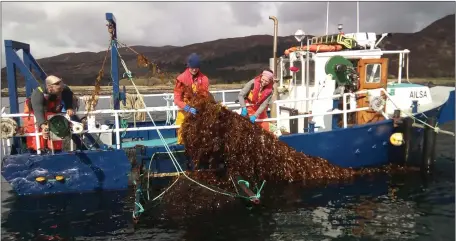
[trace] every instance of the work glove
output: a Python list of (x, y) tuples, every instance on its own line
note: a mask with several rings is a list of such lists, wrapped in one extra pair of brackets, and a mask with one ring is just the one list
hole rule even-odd
[(72, 116), (74, 115), (74, 110), (72, 109), (67, 109), (66, 112), (67, 115), (71, 117)]
[(255, 121), (257, 117), (253, 115), (250, 117), (250, 121), (253, 123), (255, 123)]
[(42, 131), (43, 139), (47, 139), (45, 140), (49, 139), (49, 126), (46, 124), (42, 124), (41, 127)]
[(241, 112), (241, 116), (243, 117), (247, 116), (248, 113), (246, 107), (243, 107)]
[(196, 115), (197, 111), (195, 108), (191, 107), (188, 105), (187, 104), (184, 108), (184, 112), (185, 111), (189, 113), (193, 113), (191, 114)]

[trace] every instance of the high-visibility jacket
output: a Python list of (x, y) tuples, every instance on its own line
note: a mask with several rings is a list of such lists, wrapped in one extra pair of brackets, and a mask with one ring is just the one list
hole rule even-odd
[[(61, 98), (57, 98), (56, 100), (50, 100), (48, 94), (42, 93), (44, 94), (45, 102), (46, 107), (44, 115), (46, 120), (47, 120), (54, 115), (61, 112), (63, 107)], [(63, 140), (52, 140), (52, 144), (50, 139), (46, 140), (41, 136), (39, 136), (40, 145), (40, 149), (45, 149), (45, 148), (57, 150), (63, 150)], [(25, 133), (35, 133), (35, 122), (33, 117), (29, 115), (29, 116), (22, 117), (24, 125), (24, 129)], [(26, 136), (26, 142), (28, 149), (31, 149), (37, 151), (38, 148), (35, 136)], [(33, 111), (30, 98), (27, 98), (24, 105), (24, 113), (29, 114), (33, 114)], [(41, 127), (38, 127), (39, 132), (42, 132)]]
[[(255, 78), (254, 82), (254, 86), (245, 99), (245, 102), (252, 105), (247, 107), (248, 115), (250, 116), (255, 114), (263, 102), (272, 94), (273, 88), (273, 83), (271, 83), (261, 89), (261, 75), (260, 75)], [(268, 118), (267, 113), (267, 109), (265, 109), (258, 115), (257, 119), (264, 119)], [(267, 122), (258, 122), (259, 125), (264, 129), (269, 131), (269, 123)]]

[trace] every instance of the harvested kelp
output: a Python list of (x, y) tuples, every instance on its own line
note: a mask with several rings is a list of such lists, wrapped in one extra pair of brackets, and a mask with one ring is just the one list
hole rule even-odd
[[(189, 204), (195, 206), (194, 211), (216, 207), (228, 202), (236, 197), (243, 196), (249, 198), (244, 195), (238, 195), (239, 188), (237, 184), (240, 179), (248, 182), (248, 186), (255, 192), (261, 191), (259, 187), (264, 181), (271, 182), (293, 182), (300, 181), (313, 184), (326, 184), (330, 182), (345, 182), (355, 176), (378, 172), (390, 172), (394, 170), (402, 171), (406, 169), (392, 166), (381, 168), (369, 168), (357, 170), (335, 166), (324, 159), (307, 155), (297, 151), (282, 142), (273, 134), (250, 122), (248, 118), (243, 117), (221, 105), (214, 100), (213, 96), (206, 93), (188, 94), (186, 95), (189, 100), (189, 105), (197, 109), (197, 115), (186, 114), (186, 118), (182, 126), (182, 136), (187, 154), (195, 165), (195, 169), (202, 169), (206, 171), (199, 171), (187, 174), (194, 182), (181, 175), (181, 179), (164, 198), (165, 204), (175, 204), (174, 211), (190, 213)], [(189, 205), (182, 205), (183, 200)], [(213, 188), (212, 192), (207, 188)]]

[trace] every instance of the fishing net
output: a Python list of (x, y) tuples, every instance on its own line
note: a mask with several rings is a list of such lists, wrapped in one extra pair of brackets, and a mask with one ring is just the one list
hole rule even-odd
[[(258, 192), (263, 181), (272, 182), (302, 182), (318, 185), (350, 180), (355, 176), (384, 171), (388, 172), (397, 167), (391, 166), (381, 168), (369, 168), (357, 170), (335, 166), (323, 158), (310, 156), (295, 150), (279, 140), (273, 133), (266, 131), (256, 124), (251, 123), (248, 118), (243, 117), (215, 101), (212, 95), (198, 92), (195, 96), (190, 94), (185, 95), (189, 99), (189, 105), (196, 108), (199, 113), (195, 116), (188, 114), (181, 127), (186, 153), (193, 162), (196, 169), (205, 169), (188, 174), (195, 182), (181, 176), (177, 184), (173, 186), (164, 197), (164, 204), (173, 206), (170, 210), (176, 212), (187, 213), (221, 206), (236, 198), (239, 190), (236, 184), (240, 179), (249, 182), (249, 186), (254, 192)], [(217, 192), (210, 191), (208, 186)]]

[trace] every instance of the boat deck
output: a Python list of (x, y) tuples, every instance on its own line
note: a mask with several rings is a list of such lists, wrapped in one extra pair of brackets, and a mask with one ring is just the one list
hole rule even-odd
[[(131, 148), (137, 145), (143, 145), (147, 147), (162, 147), (164, 146), (163, 142), (159, 139), (155, 139), (151, 140), (145, 140), (133, 141), (123, 142), (122, 144), (122, 148)], [(173, 137), (169, 138), (164, 138), (167, 145), (178, 145), (177, 142), (177, 138)], [(117, 146), (115, 144), (110, 147), (116, 148), (115, 147)]]

